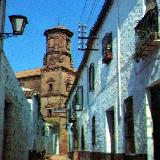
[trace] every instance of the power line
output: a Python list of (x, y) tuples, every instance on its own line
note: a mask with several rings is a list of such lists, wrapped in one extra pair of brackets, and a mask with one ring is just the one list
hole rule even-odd
[(87, 21), (86, 20), (87, 26), (89, 24), (92, 18), (98, 3), (98, 0), (94, 0), (93, 4), (88, 16)]
[(82, 17), (86, 8), (87, 2), (89, 0), (86, 0), (84, 4), (84, 6), (82, 10), (82, 11), (79, 22), (80, 23), (82, 19)]
[[(86, 7), (88, 2), (88, 0), (85, 0), (85, 1), (81, 14), (80, 18), (77, 24), (77, 32), (75, 33), (75, 37), (77, 37), (79, 36), (77, 36), (78, 34), (79, 25), (81, 24), (82, 18), (85, 12)], [(77, 38), (75, 38), (73, 42), (74, 44), (77, 39), (77, 43), (78, 43), (78, 38), (76, 39)], [(90, 3), (91, 0), (89, 1), (89, 5)]]

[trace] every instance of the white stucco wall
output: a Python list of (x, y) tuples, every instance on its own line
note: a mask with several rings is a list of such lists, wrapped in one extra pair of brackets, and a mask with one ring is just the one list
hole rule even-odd
[(2, 50), (1, 49), (0, 56), (0, 70), (1, 74), (0, 75), (1, 96), (1, 109), (0, 107), (1, 113), (1, 117), (0, 121), (1, 127), (0, 140), (1, 144), (0, 148), (2, 149), (0, 153), (0, 154), (2, 158), (3, 150), (3, 143), (4, 133), (3, 131), (6, 124), (5, 125), (4, 113), (5, 101), (7, 101), (7, 103), (10, 103), (11, 107), (10, 113), (7, 113), (9, 118), (10, 124), (8, 128), (8, 129), (12, 135), (7, 145), (11, 146), (10, 147), (10, 151), (5, 151), (6, 155), (7, 155), (8, 159), (19, 159), (19, 158), (23, 160), (27, 159), (28, 155), (29, 143), (28, 144), (29, 129), (29, 125), (28, 121), (30, 114), (30, 108), (26, 98), (16, 78), (14, 73), (11, 68)]
[[(110, 153), (110, 142), (109, 133), (107, 129), (106, 112), (108, 110), (112, 107), (114, 107), (115, 119), (115, 129), (116, 149), (116, 153), (125, 153), (124, 128), (124, 120), (123, 116), (124, 100), (133, 95), (134, 115), (135, 145), (136, 145), (136, 154), (148, 153), (149, 159), (153, 159), (153, 147), (149, 147), (151, 143), (153, 145), (151, 133), (147, 131), (152, 128), (152, 123), (148, 107), (147, 90), (146, 88), (152, 85), (156, 82), (160, 80), (160, 65), (159, 61), (160, 51), (159, 49), (155, 50), (153, 54), (148, 56), (143, 60), (138, 63), (134, 60), (135, 48), (135, 28), (139, 20), (144, 16), (145, 10), (145, 4), (143, 0), (133, 0), (131, 1), (115, 0), (111, 9), (104, 21), (97, 34), (98, 38), (95, 42), (95, 48), (98, 48), (98, 51), (91, 51), (88, 61), (81, 74), (78, 84), (84, 86), (84, 110), (80, 112), (77, 112), (79, 132), (80, 136), (81, 126), (84, 125), (85, 136), (85, 151), (93, 151)], [(109, 33), (112, 32), (113, 38), (113, 59), (109, 65), (102, 63), (102, 40), (106, 33)], [(95, 66), (95, 90), (92, 92), (88, 92), (87, 69), (92, 62)], [(91, 143), (92, 137), (91, 138), (92, 128), (91, 124), (93, 115), (96, 117), (96, 145), (94, 151)], [(72, 101), (74, 95), (73, 91), (70, 101)], [(149, 118), (146, 122), (146, 111)], [(157, 0), (158, 6), (160, 6), (160, 1)], [(147, 123), (149, 123), (150, 127), (146, 128)]]

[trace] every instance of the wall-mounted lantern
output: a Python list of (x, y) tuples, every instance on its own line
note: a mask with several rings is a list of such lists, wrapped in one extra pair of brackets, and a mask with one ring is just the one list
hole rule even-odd
[(25, 27), (28, 22), (26, 17), (21, 15), (11, 15), (13, 16), (9, 16), (10, 21), (12, 25), (12, 27), (13, 33), (0, 33), (0, 39), (5, 39), (9, 37), (20, 35), (22, 35)]

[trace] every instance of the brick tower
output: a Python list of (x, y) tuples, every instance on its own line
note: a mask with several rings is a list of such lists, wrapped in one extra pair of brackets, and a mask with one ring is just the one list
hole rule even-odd
[(47, 30), (43, 33), (46, 37), (46, 53), (44, 57), (43, 64), (44, 66), (41, 70), (41, 112), (46, 120), (56, 126), (59, 134), (58, 138), (59, 146), (59, 154), (67, 154), (67, 142), (66, 119), (66, 109), (65, 102), (67, 98), (69, 92), (74, 80), (75, 76), (75, 72), (72, 66), (72, 62), (70, 50), (70, 41), (73, 34), (72, 32), (65, 28), (61, 26), (57, 26), (57, 27), (50, 29)]

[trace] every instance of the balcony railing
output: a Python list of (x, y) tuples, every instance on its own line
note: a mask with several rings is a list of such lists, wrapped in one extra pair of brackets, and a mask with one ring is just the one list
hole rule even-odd
[(158, 13), (157, 8), (154, 8), (154, 9), (147, 12), (146, 14), (139, 23), (135, 29), (136, 33), (136, 53), (135, 55), (136, 59), (142, 58), (149, 55), (150, 54), (157, 48), (160, 43), (160, 35), (158, 25)]

